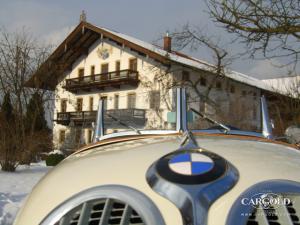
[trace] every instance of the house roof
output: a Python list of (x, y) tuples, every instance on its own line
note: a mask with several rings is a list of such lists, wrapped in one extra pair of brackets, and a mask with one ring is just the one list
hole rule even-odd
[[(45, 89), (54, 90), (59, 78), (66, 70), (70, 70), (72, 68), (72, 64), (83, 54), (88, 54), (89, 47), (99, 38), (107, 38), (117, 43), (117, 44), (126, 46), (133, 50), (148, 56), (164, 64), (176, 63), (197, 69), (207, 71), (213, 71), (214, 65), (208, 63), (199, 59), (194, 58), (179, 52), (174, 51), (168, 52), (159, 47), (118, 32), (103, 28), (98, 27), (86, 22), (81, 22), (67, 37), (56, 49), (49, 57), (31, 77), (26, 83), (27, 87), (41, 88)], [(262, 81), (238, 72), (232, 71), (227, 71), (225, 76), (236, 81), (265, 90), (272, 91), (271, 88)]]

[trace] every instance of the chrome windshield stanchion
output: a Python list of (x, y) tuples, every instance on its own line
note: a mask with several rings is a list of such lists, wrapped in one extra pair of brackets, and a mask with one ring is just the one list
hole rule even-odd
[(104, 102), (103, 100), (99, 100), (99, 104), (98, 107), (96, 123), (95, 128), (93, 140), (93, 144), (94, 143), (100, 140), (100, 139), (104, 134)]
[(176, 130), (179, 132), (183, 132), (187, 131), (187, 108), (186, 93), (186, 89), (184, 88), (177, 88), (176, 93), (177, 91), (177, 95), (176, 116)]
[(265, 138), (269, 139), (273, 139), (272, 129), (271, 122), (269, 116), (266, 100), (264, 96), (262, 96), (261, 99), (261, 104), (262, 122), (262, 134)]

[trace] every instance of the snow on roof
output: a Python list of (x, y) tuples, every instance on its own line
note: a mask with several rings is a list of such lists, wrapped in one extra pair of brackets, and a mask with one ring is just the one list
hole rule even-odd
[[(173, 61), (184, 65), (207, 71), (212, 71), (214, 67), (214, 65), (210, 64), (209, 63), (199, 59), (181, 54), (176, 54), (176, 52), (168, 52), (159, 47), (154, 45), (127, 35), (122, 33), (105, 28), (101, 27), (101, 29), (105, 30), (126, 40), (147, 49), (156, 53), (162, 56), (167, 57)], [(225, 76), (232, 79), (242, 83), (247, 84), (251, 86), (257, 87), (257, 88), (269, 91), (274, 91), (268, 84), (260, 80), (255, 78), (235, 71), (227, 70)]]

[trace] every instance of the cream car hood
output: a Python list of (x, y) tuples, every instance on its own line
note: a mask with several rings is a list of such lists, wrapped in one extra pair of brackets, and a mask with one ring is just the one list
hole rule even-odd
[[(179, 136), (169, 136), (167, 137), (157, 137), (145, 139), (127, 141), (95, 147), (91, 149), (72, 155), (50, 171), (35, 187), (32, 192), (28, 197), (15, 222), (15, 225), (23, 225), (38, 224), (54, 209), (63, 202), (79, 192), (93, 187), (110, 184), (115, 184), (127, 186), (140, 191), (148, 196), (156, 205), (160, 211), (165, 221), (166, 225), (182, 225), (182, 221), (180, 213), (174, 204), (159, 195), (151, 189), (146, 180), (146, 172), (151, 164), (166, 154), (178, 149), (181, 139)], [(274, 179), (284, 179), (300, 182), (300, 152), (294, 148), (274, 143), (256, 140), (251, 140), (235, 138), (204, 136), (196, 137), (199, 146), (223, 157), (236, 167), (239, 172), (240, 177), (236, 185), (228, 192), (215, 201), (209, 209), (208, 220), (208, 225), (218, 225), (225, 224), (228, 213), (233, 203), (240, 194), (252, 185), (262, 181)]]

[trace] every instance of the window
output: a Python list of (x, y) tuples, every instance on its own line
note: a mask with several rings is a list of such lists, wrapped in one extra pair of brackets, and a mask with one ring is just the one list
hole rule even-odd
[(65, 130), (60, 130), (59, 133), (59, 143), (61, 143), (61, 144), (65, 142), (65, 132), (66, 134)]
[(114, 98), (114, 109), (119, 109), (119, 96), (117, 93)]
[(137, 59), (135, 58), (133, 58), (129, 60), (129, 70), (136, 71), (137, 71)]
[(82, 81), (84, 78), (84, 68), (79, 68), (78, 71), (78, 75), (79, 81)]
[(62, 99), (61, 102), (61, 110), (59, 111), (63, 112), (66, 112), (67, 110), (67, 99)]
[(107, 80), (108, 79), (109, 65), (108, 63), (104, 63), (106, 64), (102, 64), (101, 67), (101, 80)]
[(81, 142), (81, 129), (76, 129), (75, 134), (75, 142), (76, 144), (80, 144)]
[(95, 80), (95, 66), (93, 65), (92, 64), (90, 72), (91, 78), (91, 80)]
[(107, 108), (107, 96), (101, 96), (100, 99), (104, 102), (103, 106), (104, 104), (104, 110), (108, 109)]
[(116, 76), (118, 76), (119, 78), (120, 74), (120, 61), (119, 60), (117, 61), (116, 62), (115, 66)]
[(243, 91), (242, 92), (242, 96), (245, 97), (247, 93), (245, 90)]
[(128, 108), (128, 109), (132, 109), (135, 108), (136, 104), (136, 95), (135, 93), (132, 93), (128, 94), (127, 104)]
[(230, 93), (233, 93), (231, 94), (235, 93), (235, 87), (236, 86), (232, 85), (230, 87)]
[(77, 112), (81, 112), (82, 111), (83, 99), (81, 98), (77, 98), (76, 107)]
[(202, 77), (200, 79), (200, 85), (202, 86), (206, 86), (206, 78)]
[(89, 110), (92, 111), (93, 111), (93, 104), (94, 103), (93, 99), (94, 101), (93, 97), (90, 97), (89, 100)]
[(253, 99), (256, 100), (257, 98), (257, 93), (255, 92), (253, 92)]
[(150, 94), (150, 108), (153, 109), (159, 109), (160, 107), (160, 91), (152, 91)]
[(182, 80), (184, 81), (188, 81), (190, 77), (188, 76), (190, 75), (188, 71), (182, 71)]
[(222, 89), (222, 85), (221, 81), (217, 81), (216, 84), (216, 89), (221, 90)]
[(88, 129), (88, 132), (87, 143), (91, 143), (92, 141), (92, 130), (90, 129)]

